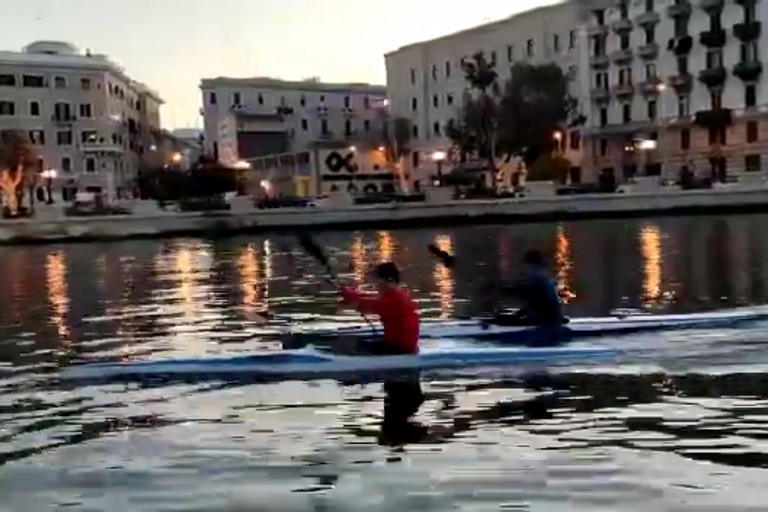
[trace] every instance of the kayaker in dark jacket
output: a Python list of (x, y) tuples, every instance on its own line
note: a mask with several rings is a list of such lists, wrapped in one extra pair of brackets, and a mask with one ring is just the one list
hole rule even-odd
[(504, 322), (516, 325), (532, 325), (541, 326), (560, 325), (566, 322), (562, 312), (562, 307), (556, 283), (548, 274), (544, 257), (539, 250), (529, 250), (524, 254), (522, 275), (515, 281), (501, 285), (501, 292), (512, 296), (522, 303), (522, 307), (513, 315), (507, 317)]

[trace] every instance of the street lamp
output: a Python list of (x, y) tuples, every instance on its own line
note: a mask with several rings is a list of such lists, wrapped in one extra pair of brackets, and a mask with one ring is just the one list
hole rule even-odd
[(45, 186), (47, 198), (46, 200), (46, 204), (52, 204), (54, 203), (52, 195), (52, 184), (57, 175), (57, 171), (54, 169), (49, 169), (42, 171), (41, 175), (45, 180)]
[(181, 163), (183, 156), (179, 151), (175, 152), (171, 155), (171, 162), (177, 165)]
[(436, 163), (437, 169), (437, 181), (441, 187), (443, 183), (442, 176), (442, 166), (447, 156), (444, 151), (434, 151), (431, 156), (432, 160)]

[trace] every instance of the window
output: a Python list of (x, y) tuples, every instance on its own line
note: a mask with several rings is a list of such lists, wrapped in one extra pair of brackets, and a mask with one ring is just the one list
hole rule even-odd
[(417, 98), (413, 97), (411, 101), (411, 110), (413, 111), (417, 111), (418, 107), (418, 102)]
[(745, 170), (749, 172), (759, 172), (761, 169), (761, 156), (762, 155), (758, 154), (745, 155)]
[(651, 80), (657, 78), (657, 74), (656, 65), (653, 63), (649, 63), (645, 65), (646, 76), (646, 80)]
[(420, 163), (420, 152), (418, 151), (413, 151), (412, 154), (412, 164), (414, 168), (419, 167)]
[(37, 88), (41, 88), (45, 87), (45, 82), (43, 76), (31, 75), (23, 75), (22, 80), (22, 84), (24, 87)]
[(412, 128), (412, 136), (414, 139), (418, 139), (419, 137), (419, 130), (417, 125), (413, 125)]
[(304, 94), (303, 93), (300, 97), (300, 101), (299, 102), (302, 107), (306, 106), (306, 98)]
[(681, 56), (677, 58), (677, 64), (678, 74), (683, 75), (687, 75), (689, 74), (688, 69), (688, 58), (685, 56)]
[(349, 136), (352, 135), (352, 128), (351, 121), (349, 120), (345, 120), (344, 125), (344, 132), (345, 136)]
[(432, 101), (433, 107), (437, 108), (439, 105), (439, 97), (436, 93), (435, 95), (434, 93)]
[(211, 92), (209, 95), (209, 104), (212, 105), (216, 105), (217, 103), (217, 95), (215, 92)]
[(441, 127), (439, 122), (434, 122), (433, 125), (433, 132), (435, 136), (440, 136), (441, 134)]
[(657, 116), (657, 102), (654, 100), (649, 100), (647, 103), (647, 108), (648, 118), (651, 120), (656, 120)]
[(38, 117), (41, 115), (40, 102), (36, 101), (30, 101), (29, 106), (29, 115), (33, 117)]
[(85, 130), (81, 132), (81, 142), (85, 144), (92, 144), (98, 142), (98, 135), (96, 131), (90, 130)]
[(0, 87), (11, 87), (16, 86), (16, 77), (15, 75), (5, 74), (0, 74)]
[(416, 70), (412, 68), (410, 70), (410, 80), (411, 84), (415, 84), (416, 82)]
[(446, 61), (445, 64), (445, 74), (446, 78), (450, 78), (451, 76), (451, 63), (450, 61)]
[(711, 50), (706, 55), (706, 61), (707, 69), (717, 68), (722, 66), (723, 58), (722, 50)]
[(80, 82), (81, 88), (81, 89), (86, 90), (90, 90), (92, 86), (92, 81), (88, 78), (81, 78)]
[(526, 43), (526, 53), (527, 57), (533, 57), (534, 55), (534, 43), (533, 39), (528, 39)]
[(60, 76), (56, 76), (55, 78), (54, 76), (54, 88), (59, 89), (63, 89), (67, 88), (67, 82), (65, 77)]
[(675, 37), (680, 38), (688, 36), (688, 17), (683, 16), (679, 16), (674, 19), (674, 31)]
[(608, 142), (606, 139), (600, 139), (600, 145), (599, 143), (600, 149), (600, 155), (603, 156), (607, 156)]
[(569, 137), (569, 143), (570, 149), (575, 151), (579, 150), (580, 146), (580, 132), (576, 130), (570, 132)]
[(281, 96), (280, 99), (280, 105), (282, 106), (286, 106), (286, 98), (283, 96)]
[(438, 79), (438, 74), (437, 65), (432, 65), (431, 72), (432, 79), (433, 81), (437, 81)]
[(722, 91), (713, 91), (710, 93), (711, 107), (712, 110), (718, 110), (722, 108)]
[(630, 38), (629, 34), (625, 33), (622, 33), (620, 37), (620, 49), (625, 50), (629, 49), (630, 47)]
[(257, 98), (257, 102), (259, 105), (263, 105), (264, 103), (264, 97), (262, 93), (258, 93)]
[(632, 67), (624, 67), (619, 70), (619, 85), (632, 85)]
[(82, 118), (89, 118), (93, 117), (92, 114), (92, 108), (91, 104), (80, 104), (79, 109), (79, 116)]
[(608, 115), (607, 108), (605, 107), (601, 107), (599, 112), (600, 124), (601, 127), (605, 127), (608, 123)]
[(746, 124), (746, 139), (748, 143), (755, 143), (758, 139), (758, 132), (759, 126), (756, 121), (751, 121)]
[(71, 173), (72, 171), (72, 165), (71, 158), (69, 157), (64, 157), (63, 159), (62, 157), (61, 167), (63, 172), (67, 173)]
[(555, 53), (559, 53), (560, 51), (560, 38), (559, 34), (554, 34), (553, 37), (553, 49)]
[(595, 36), (593, 39), (593, 56), (596, 57), (604, 56), (606, 51), (606, 40), (604, 36)]
[(678, 117), (686, 117), (690, 115), (690, 97), (687, 95), (678, 95)]
[(758, 53), (758, 47), (755, 41), (747, 42), (741, 44), (740, 50), (741, 62), (751, 62), (759, 60)]
[(605, 10), (603, 9), (597, 9), (593, 11), (593, 13), (595, 22), (599, 25), (604, 25), (605, 23)]
[(86, 158), (85, 163), (85, 168), (86, 172), (91, 173), (95, 173), (96, 171), (96, 163), (95, 159), (91, 158)]
[(621, 0), (619, 4), (619, 9), (621, 18), (623, 19), (627, 19), (628, 17), (628, 0)]
[(446, 102), (448, 106), (453, 105), (454, 99), (454, 97), (452, 93), (448, 93), (446, 96)]
[(690, 145), (691, 135), (690, 129), (685, 128), (680, 131), (680, 150), (686, 150), (690, 149)]
[(370, 132), (371, 124), (370, 120), (366, 119), (363, 123), (364, 131), (366, 132)]
[(54, 119), (58, 121), (69, 121), (73, 118), (71, 110), (70, 104), (65, 102), (57, 102), (54, 107)]
[(15, 103), (11, 101), (0, 101), (0, 116), (15, 116)]
[(329, 135), (328, 122), (326, 119), (322, 119), (321, 122), (321, 134), (325, 135)]
[(745, 86), (745, 107), (756, 107), (756, 86), (753, 84), (749, 84)]
[(350, 108), (351, 104), (351, 100), (349, 96), (344, 96), (344, 100), (343, 100), (345, 109), (346, 108)]
[(368, 110), (369, 108), (370, 110), (370, 99), (368, 96), (364, 96), (364, 101), (363, 99), (364, 105), (364, 109)]
[(655, 27), (653, 26), (649, 26), (645, 28), (645, 44), (651, 44), (655, 43)]
[(631, 108), (631, 104), (629, 103), (624, 103), (622, 106), (622, 119), (624, 123), (628, 123), (632, 121)]
[(609, 88), (608, 79), (608, 72), (599, 72), (595, 74), (595, 85), (597, 89), (605, 90)]
[(654, 0), (645, 0), (645, 8), (646, 12), (653, 12), (654, 10)]
[(490, 62), (491, 64), (495, 64), (497, 61), (497, 52), (494, 50), (493, 49), (490, 53)]
[(301, 129), (306, 132), (306, 130), (307, 132), (309, 127), (308, 124), (308, 120), (306, 119), (301, 119)]
[(322, 103), (326, 102), (325, 101), (325, 96), (323, 95), (322, 94), (319, 98), (319, 102)]
[(29, 133), (29, 140), (31, 144), (38, 145), (45, 145), (45, 132), (42, 130), (31, 130)]
[(709, 23), (710, 31), (718, 31), (722, 30), (722, 25), (721, 20), (720, 13), (716, 13), (709, 16)]
[(508, 62), (513, 62), (514, 58), (514, 47), (511, 45), (507, 45), (506, 50), (507, 58)]
[(67, 146), (72, 145), (73, 141), (73, 136), (72, 131), (58, 131), (57, 134), (57, 145), (62, 146)]
[(569, 34), (569, 49), (573, 49), (576, 47), (577, 39), (577, 33), (575, 30), (571, 30)]
[(241, 96), (240, 92), (234, 92), (232, 96), (232, 104), (235, 105), (241, 105)]

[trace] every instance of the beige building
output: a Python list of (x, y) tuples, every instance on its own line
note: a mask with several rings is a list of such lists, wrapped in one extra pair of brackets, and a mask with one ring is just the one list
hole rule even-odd
[[(461, 67), (462, 60), (482, 51), (487, 58), (495, 63), (500, 85), (510, 78), (510, 69), (515, 62), (555, 63), (561, 66), (571, 80), (571, 94), (580, 99), (587, 98), (586, 91), (581, 90), (586, 80), (578, 74), (587, 62), (586, 34), (579, 27), (580, 8), (573, 1), (538, 8), (501, 20), (435, 39), (405, 46), (386, 55), (387, 85), (392, 117), (407, 117), (412, 123), (412, 144), (416, 151), (412, 154), (413, 174), (425, 181), (435, 173), (436, 165), (430, 157), (449, 153), (451, 142), (446, 136), (446, 125), (458, 115), (467, 86)], [(563, 134), (562, 145), (565, 154), (577, 168), (581, 165), (581, 143), (579, 129)]]
[(151, 149), (153, 137), (160, 135), (160, 107), (163, 102), (159, 96), (144, 85), (130, 78), (123, 69), (103, 55), (81, 52), (70, 43), (41, 41), (29, 45), (19, 52), (8, 51), (0, 52), (0, 128), (23, 131), (35, 146), (41, 160), (41, 170), (56, 170), (55, 188), (64, 187), (76, 188), (81, 191), (103, 192), (113, 196), (123, 193), (131, 187), (142, 160)]
[(768, 91), (762, 79), (761, 49), (768, 43), (761, 29), (761, 21), (768, 21), (768, 3), (754, 0), (644, 0), (612, 2), (592, 6), (585, 25), (590, 41), (588, 84), (590, 95), (587, 133), (586, 160), (593, 169), (612, 173), (620, 179), (633, 175), (656, 175), (672, 179), (677, 178), (684, 164), (702, 176), (726, 181), (729, 175), (762, 170), (766, 167), (763, 156), (768, 148)]

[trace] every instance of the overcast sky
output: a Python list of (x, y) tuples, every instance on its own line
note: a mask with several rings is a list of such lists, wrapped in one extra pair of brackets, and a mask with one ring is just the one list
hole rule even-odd
[(15, 50), (34, 40), (64, 40), (97, 53), (106, 53), (127, 69), (128, 74), (158, 91), (167, 100), (163, 112), (163, 122), (168, 127), (200, 126), (198, 85), (201, 78), (220, 76), (270, 76), (294, 80), (318, 75), (324, 81), (354, 81), (385, 83), (383, 54), (406, 44), (435, 37), (553, 2), (549, 0), (389, 0), (381, 2), (370, 0), (1, 0), (3, 5), (0, 24), (0, 49)]

